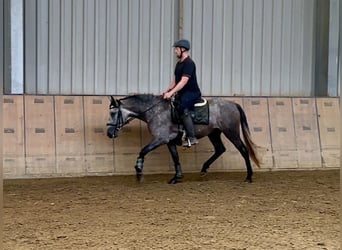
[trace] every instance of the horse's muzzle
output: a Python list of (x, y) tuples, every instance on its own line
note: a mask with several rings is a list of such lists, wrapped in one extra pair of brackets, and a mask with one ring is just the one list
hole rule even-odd
[(112, 139), (116, 137), (117, 137), (117, 130), (113, 127), (108, 127), (107, 130), (107, 136)]

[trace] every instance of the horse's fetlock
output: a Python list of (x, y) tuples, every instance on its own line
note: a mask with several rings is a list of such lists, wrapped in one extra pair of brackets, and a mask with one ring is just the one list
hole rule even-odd
[(140, 171), (141, 172), (143, 168), (144, 159), (142, 158), (138, 158), (136, 162), (135, 168), (137, 172)]

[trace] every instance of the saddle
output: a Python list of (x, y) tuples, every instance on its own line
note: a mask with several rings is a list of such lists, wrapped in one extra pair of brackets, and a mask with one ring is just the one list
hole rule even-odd
[[(194, 105), (194, 111), (191, 111), (191, 115), (194, 124), (207, 125), (209, 124), (209, 105), (206, 99), (202, 97), (201, 100)], [(179, 104), (178, 103), (177, 101), (172, 101), (171, 104), (171, 113), (172, 121), (177, 124), (182, 124), (182, 121), (181, 116), (178, 111), (179, 109), (177, 108)]]

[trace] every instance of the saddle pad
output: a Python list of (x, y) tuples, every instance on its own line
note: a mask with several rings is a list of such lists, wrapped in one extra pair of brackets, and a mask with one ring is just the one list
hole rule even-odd
[(195, 104), (194, 111), (192, 115), (194, 124), (208, 125), (209, 123), (209, 105), (206, 99), (204, 99), (204, 102), (198, 103)]
[[(194, 111), (191, 112), (191, 116), (193, 120), (194, 124), (208, 125), (209, 123), (209, 105), (206, 99), (202, 98), (202, 102), (198, 103), (195, 104)], [(171, 105), (171, 113), (173, 123), (182, 124), (182, 120), (177, 110), (176, 105)]]

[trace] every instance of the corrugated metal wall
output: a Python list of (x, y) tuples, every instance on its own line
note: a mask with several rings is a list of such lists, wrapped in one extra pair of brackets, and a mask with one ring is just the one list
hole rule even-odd
[(215, 1), (205, 0), (184, 0), (184, 37), (188, 37), (193, 43), (192, 55), (198, 66), (199, 78), (202, 86), (203, 92), (212, 95), (259, 95), (274, 96), (299, 95), (308, 96), (312, 95), (313, 65), (313, 40), (314, 0), (219, 0)]
[[(125, 95), (133, 92), (146, 93), (160, 93), (165, 89), (172, 77), (175, 60), (171, 46), (180, 33), (192, 41), (193, 49), (191, 53), (197, 64), (199, 79), (203, 94), (213, 96), (249, 95), (254, 96), (314, 96), (314, 32), (315, 0), (174, 0), (170, 1), (148, 0), (143, 1), (135, 0), (123, 1), (115, 0), (25, 0), (25, 94), (108, 94)], [(178, 19), (181, 27), (179, 31)]]
[(174, 60), (171, 46), (175, 38), (175, 29), (177, 14), (175, 12), (177, 1), (170, 1), (148, 0), (143, 1), (135, 0), (127, 1), (111, 0), (28, 0), (25, 3), (25, 94), (111, 94), (122, 95), (134, 92), (145, 93), (157, 93), (168, 85), (172, 75)]

